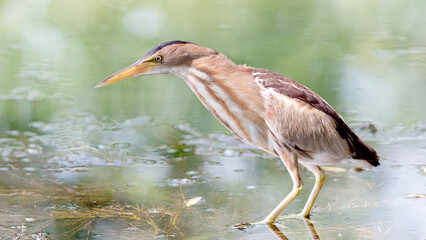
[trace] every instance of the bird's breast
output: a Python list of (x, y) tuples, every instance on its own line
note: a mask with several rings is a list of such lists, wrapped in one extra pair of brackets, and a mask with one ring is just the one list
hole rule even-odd
[[(232, 86), (228, 84), (224, 80), (216, 78), (203, 71), (196, 69), (190, 69), (185, 73), (175, 74), (184, 79), (187, 84), (208, 110), (227, 128), (242, 141), (265, 150), (269, 152), (273, 152), (272, 139), (267, 130), (267, 126), (262, 116), (262, 102), (255, 103), (260, 100), (255, 98), (255, 94), (248, 92), (244, 92), (237, 86)], [(232, 81), (232, 79), (227, 79), (227, 81)]]

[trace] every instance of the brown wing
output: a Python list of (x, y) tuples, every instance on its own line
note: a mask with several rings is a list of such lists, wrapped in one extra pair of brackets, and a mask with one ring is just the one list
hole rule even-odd
[(293, 80), (285, 76), (268, 70), (251, 68), (252, 73), (259, 85), (264, 88), (264, 92), (269, 98), (267, 109), (267, 122), (271, 131), (279, 141), (288, 145), (300, 152), (308, 156), (314, 153), (327, 153), (330, 157), (338, 159), (351, 157), (366, 160), (374, 166), (379, 165), (378, 156), (375, 150), (367, 145), (353, 133), (343, 120), (330, 105), (317, 94), (308, 88)]

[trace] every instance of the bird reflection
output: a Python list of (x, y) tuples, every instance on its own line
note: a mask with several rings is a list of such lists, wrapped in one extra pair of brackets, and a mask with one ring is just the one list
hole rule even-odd
[(268, 223), (270, 224), (266, 224), (266, 225), (278, 239), (284, 240), (288, 240), (288, 239), (274, 223)]
[(318, 233), (317, 233), (313, 224), (311, 220), (306, 218), (303, 218), (303, 220), (310, 234), (312, 239), (318, 240), (320, 239)]
[[(311, 220), (310, 219), (302, 218), (305, 224), (305, 225), (311, 236), (311, 239), (318, 240), (320, 239), (318, 233), (317, 233), (313, 224)], [(270, 224), (266, 224), (266, 225), (277, 238), (281, 240), (288, 240), (288, 239), (280, 229), (278, 228), (276, 223), (268, 223)]]

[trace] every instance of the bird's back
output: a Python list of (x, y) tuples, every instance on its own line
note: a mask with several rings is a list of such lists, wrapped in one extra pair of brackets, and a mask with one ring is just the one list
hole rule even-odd
[(283, 143), (284, 147), (290, 147), (295, 150), (302, 156), (309, 158), (310, 155), (325, 153), (336, 159), (343, 158), (346, 154), (354, 159), (358, 159), (365, 160), (373, 166), (379, 166), (379, 157), (374, 149), (369, 146), (358, 137), (347, 125), (339, 114), (323, 99), (317, 94), (308, 88), (297, 82), (285, 76), (266, 69), (248, 68), (254, 77), (256, 82), (266, 95), (273, 102), (267, 115), (270, 119), (268, 124), (276, 138)]

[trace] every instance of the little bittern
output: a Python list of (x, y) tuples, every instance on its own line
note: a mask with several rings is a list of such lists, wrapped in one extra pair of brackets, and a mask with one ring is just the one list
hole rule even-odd
[(336, 164), (344, 159), (356, 159), (373, 166), (379, 166), (379, 157), (374, 149), (365, 144), (346, 124), (340, 115), (324, 100), (310, 89), (287, 77), (268, 70), (249, 67), (245, 65), (237, 65), (222, 54), (208, 48), (182, 41), (171, 41), (159, 45), (151, 50), (144, 56), (140, 60), (107, 78), (95, 87), (101, 87), (129, 77), (158, 74), (173, 74), (183, 79), (208, 110), (228, 129), (238, 138), (244, 142), (255, 146), (281, 158), (293, 181), (293, 189), (263, 221), (264, 223), (274, 222), (277, 217), (302, 190), (303, 185), (299, 170), (298, 162), (314, 174), (316, 180), (312, 191), (306, 204), (301, 213), (302, 217), (308, 217), (312, 207), (324, 183), (325, 175), (319, 165)]

